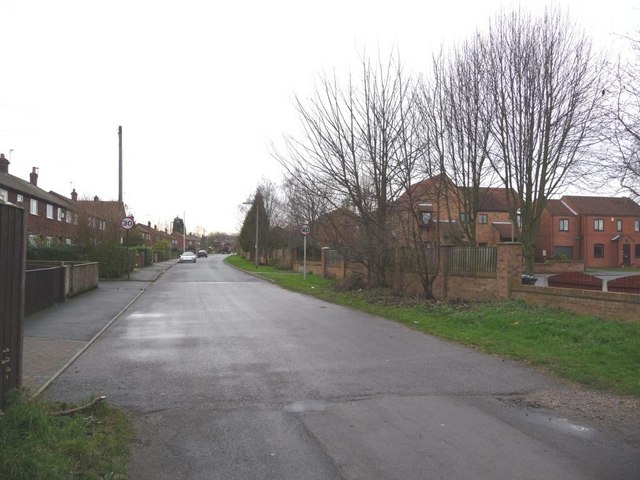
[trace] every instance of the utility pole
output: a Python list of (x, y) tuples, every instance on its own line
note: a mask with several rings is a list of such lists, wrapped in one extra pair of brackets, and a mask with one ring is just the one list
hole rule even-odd
[(122, 143), (122, 126), (118, 126), (119, 148), (119, 194), (118, 199), (119, 203), (123, 203), (123, 166)]

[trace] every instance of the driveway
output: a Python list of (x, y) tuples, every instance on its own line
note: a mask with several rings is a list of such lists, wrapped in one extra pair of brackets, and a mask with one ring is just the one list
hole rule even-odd
[(222, 256), (211, 256), (194, 264), (178, 264), (166, 272), (63, 374), (44, 392), (47, 398), (81, 401), (91, 394), (103, 394), (130, 414), (136, 427), (136, 440), (129, 472), (131, 479), (405, 479), (636, 479), (640, 469), (639, 436), (622, 438), (615, 430), (512, 401), (537, 392), (558, 392), (566, 388), (543, 375), (511, 361), (438, 340), (389, 321), (290, 292), (224, 265)]

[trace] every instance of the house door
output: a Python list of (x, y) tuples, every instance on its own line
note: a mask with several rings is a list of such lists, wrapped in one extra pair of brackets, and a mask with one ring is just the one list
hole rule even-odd
[(623, 265), (626, 266), (630, 266), (630, 244), (624, 244), (622, 245), (623, 249)]

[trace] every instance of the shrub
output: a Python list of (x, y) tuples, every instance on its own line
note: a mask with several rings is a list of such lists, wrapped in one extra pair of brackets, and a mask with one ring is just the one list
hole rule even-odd
[(82, 250), (76, 246), (63, 245), (43, 246), (33, 246), (29, 245), (27, 248), (27, 260), (42, 260), (65, 261), (73, 261), (84, 260)]

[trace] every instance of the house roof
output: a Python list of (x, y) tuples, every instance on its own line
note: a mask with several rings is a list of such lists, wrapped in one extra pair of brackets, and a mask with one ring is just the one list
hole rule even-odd
[[(508, 211), (508, 194), (509, 190), (504, 188), (484, 187), (479, 188), (478, 209), (480, 211), (501, 211), (505, 212)], [(517, 199), (517, 195), (512, 190), (512, 197)]]
[(553, 216), (576, 216), (575, 212), (574, 212), (563, 203), (562, 200), (552, 199), (547, 201), (546, 210)]
[(581, 214), (588, 215), (634, 216), (640, 217), (640, 205), (629, 198), (623, 197), (607, 197), (585, 196), (563, 196), (562, 200), (566, 202), (572, 208)]
[(65, 203), (62, 196), (52, 192), (48, 192), (28, 182), (8, 173), (0, 172), (0, 187), (7, 188), (20, 193), (30, 198), (46, 201), (46, 202), (69, 208), (67, 198)]
[(78, 206), (87, 212), (96, 216), (113, 222), (119, 224), (121, 219), (126, 215), (124, 205), (122, 202), (116, 201), (104, 201), (93, 199), (95, 200), (81, 200), (77, 201)]
[[(405, 206), (409, 204), (409, 196), (413, 197), (415, 203), (417, 199), (426, 200), (430, 199), (436, 200), (439, 193), (443, 192), (445, 188), (449, 189), (451, 195), (455, 195), (456, 191), (463, 193), (471, 188), (458, 187), (445, 175), (443, 174), (427, 178), (417, 183), (411, 185), (409, 192), (405, 192), (399, 199), (399, 204)], [(480, 187), (478, 193), (478, 211), (497, 211), (504, 212), (508, 211), (508, 200), (509, 190), (504, 188), (488, 187)], [(513, 198), (517, 198), (516, 192), (511, 191)]]

